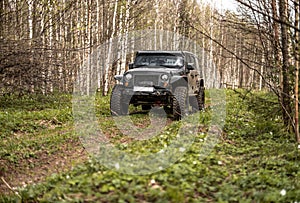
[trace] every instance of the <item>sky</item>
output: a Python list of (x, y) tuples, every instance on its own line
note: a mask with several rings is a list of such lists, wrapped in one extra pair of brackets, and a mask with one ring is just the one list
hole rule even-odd
[(237, 6), (235, 0), (199, 0), (201, 3), (201, 1), (203, 2), (212, 4), (212, 5), (221, 10), (221, 9), (223, 10), (227, 10), (236, 11)]

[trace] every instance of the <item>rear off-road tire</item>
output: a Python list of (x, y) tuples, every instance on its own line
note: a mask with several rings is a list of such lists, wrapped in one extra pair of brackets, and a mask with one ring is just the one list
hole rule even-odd
[(199, 110), (204, 110), (205, 106), (205, 89), (204, 87), (200, 87), (199, 90), (199, 91), (196, 96), (197, 100), (197, 102)]

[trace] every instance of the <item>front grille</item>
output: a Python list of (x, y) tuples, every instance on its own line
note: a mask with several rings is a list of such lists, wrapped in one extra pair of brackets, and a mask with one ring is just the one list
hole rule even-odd
[(148, 86), (153, 86), (153, 85), (157, 86), (159, 82), (159, 76), (157, 75), (136, 75), (134, 78), (134, 85), (137, 86), (145, 87)]

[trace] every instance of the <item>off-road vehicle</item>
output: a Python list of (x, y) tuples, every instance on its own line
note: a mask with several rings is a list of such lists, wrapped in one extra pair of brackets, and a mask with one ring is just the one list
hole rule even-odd
[(180, 119), (183, 116), (192, 111), (202, 110), (204, 107), (205, 96), (204, 89), (204, 82), (201, 69), (197, 57), (192, 53), (184, 51), (137, 51), (134, 62), (135, 63), (129, 64), (129, 70), (122, 75), (116, 75), (114, 78), (119, 82), (114, 87), (112, 91), (110, 103), (110, 108), (112, 116), (124, 115), (128, 114), (129, 105), (141, 106), (143, 110), (149, 110), (155, 106), (163, 107), (171, 113), (176, 120)]

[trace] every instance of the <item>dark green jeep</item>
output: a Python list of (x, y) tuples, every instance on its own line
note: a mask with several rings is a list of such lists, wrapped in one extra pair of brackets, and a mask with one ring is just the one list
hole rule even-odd
[(111, 114), (115, 116), (128, 114), (129, 105), (141, 106), (143, 110), (149, 110), (153, 107), (157, 106), (162, 107), (172, 113), (175, 120), (177, 120), (191, 111), (198, 111), (204, 108), (205, 95), (204, 90), (204, 83), (202, 71), (199, 65), (198, 58), (192, 53), (184, 51), (137, 51), (134, 63), (129, 64), (129, 70), (122, 75), (116, 75), (115, 78), (118, 82), (114, 87), (112, 91), (110, 103)]

